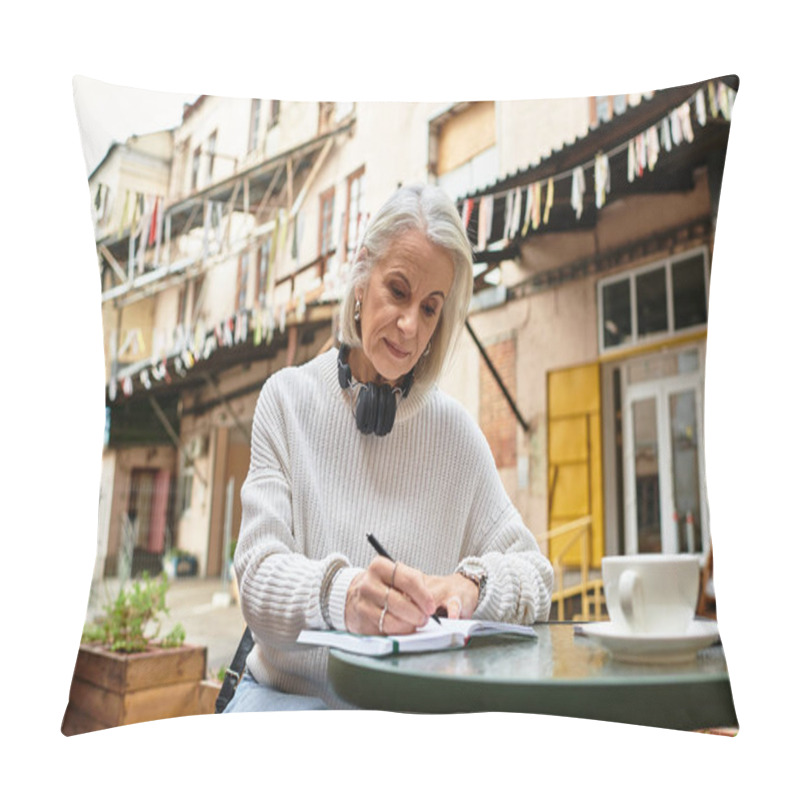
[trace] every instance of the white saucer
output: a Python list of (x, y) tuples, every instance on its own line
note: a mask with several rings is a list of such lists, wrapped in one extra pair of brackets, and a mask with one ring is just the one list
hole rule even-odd
[(611, 622), (599, 622), (580, 625), (581, 630), (587, 637), (596, 641), (605, 647), (616, 660), (635, 663), (679, 663), (693, 660), (699, 651), (713, 644), (719, 637), (717, 623), (710, 620), (693, 620), (685, 634), (635, 634), (615, 628)]

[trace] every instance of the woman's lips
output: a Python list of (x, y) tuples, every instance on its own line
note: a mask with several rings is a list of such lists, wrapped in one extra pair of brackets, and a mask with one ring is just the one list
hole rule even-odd
[(391, 354), (398, 358), (402, 359), (406, 358), (410, 355), (410, 351), (405, 350), (395, 345), (387, 339), (384, 339), (385, 343), (387, 347)]

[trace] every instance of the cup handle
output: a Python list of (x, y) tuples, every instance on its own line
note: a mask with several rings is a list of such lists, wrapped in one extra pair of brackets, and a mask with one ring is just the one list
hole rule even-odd
[(620, 606), (627, 623), (630, 628), (635, 631), (641, 628), (641, 619), (642, 597), (641, 583), (638, 574), (633, 570), (625, 570), (619, 580), (619, 592)]

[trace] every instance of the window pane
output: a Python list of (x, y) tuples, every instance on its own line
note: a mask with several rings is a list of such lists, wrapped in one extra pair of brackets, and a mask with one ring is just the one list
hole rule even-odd
[(248, 138), (248, 152), (254, 150), (257, 144), (260, 112), (261, 99), (252, 99), (251, 104), (251, 109), (250, 126)]
[(654, 398), (648, 398), (633, 403), (634, 457), (635, 473), (637, 537), (637, 548), (639, 553), (661, 552), (660, 493), (656, 404)]
[(620, 281), (605, 285), (602, 291), (603, 329), (603, 339), (604, 347), (610, 347), (630, 341), (632, 329), (631, 322), (630, 280), (626, 278)]
[(636, 280), (638, 336), (643, 336), (648, 334), (667, 331), (666, 274), (665, 267), (638, 274)]
[(707, 314), (704, 269), (704, 259), (702, 253), (679, 262), (674, 262), (672, 266), (672, 284), (675, 326), (675, 330), (707, 323)]
[(696, 348), (675, 353), (658, 354), (631, 362), (627, 366), (627, 382), (632, 385), (637, 383), (654, 381), (681, 374), (688, 374), (699, 370), (699, 354)]
[(702, 532), (700, 510), (700, 492), (696, 398), (694, 390), (689, 390), (681, 393), (670, 395), (669, 400), (672, 454), (674, 509), (679, 538), (678, 545), (679, 552), (702, 552)]

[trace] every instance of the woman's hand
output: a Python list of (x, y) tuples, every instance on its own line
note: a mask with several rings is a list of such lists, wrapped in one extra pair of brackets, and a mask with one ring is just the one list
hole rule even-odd
[(366, 570), (353, 579), (348, 590), (345, 609), (345, 624), (348, 631), (363, 634), (409, 634), (424, 625), (437, 608), (437, 602), (429, 586), (430, 578), (419, 571), (401, 563), (379, 556), (374, 559)]
[(479, 590), (475, 583), (458, 573), (444, 576), (429, 576), (425, 579), (436, 601), (437, 613), (446, 612), (447, 617), (453, 619), (470, 619), (478, 604), (479, 598)]

